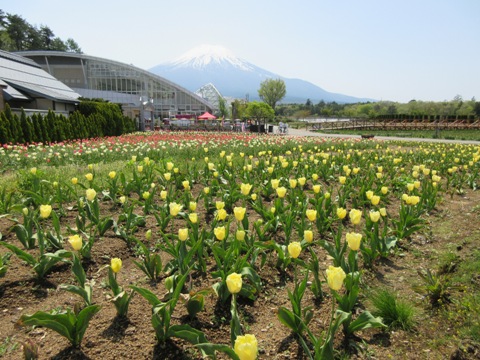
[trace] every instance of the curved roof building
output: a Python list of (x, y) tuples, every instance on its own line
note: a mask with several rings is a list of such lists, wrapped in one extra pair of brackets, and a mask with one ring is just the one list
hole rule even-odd
[(127, 116), (145, 118), (147, 122), (152, 118), (195, 117), (202, 114), (206, 111), (212, 111), (212, 105), (201, 97), (164, 78), (134, 66), (102, 58), (76, 53), (52, 51), (24, 51), (19, 54), (36, 62), (47, 72), (85, 98), (101, 98), (114, 103), (122, 104), (123, 109)]
[(3, 110), (5, 103), (9, 104), (13, 111), (18, 111), (23, 108), (27, 113), (34, 112), (46, 112), (50, 110), (67, 115), (70, 111), (74, 111), (80, 95), (48, 73), (32, 60), (18, 55), (0, 50), (0, 110)]

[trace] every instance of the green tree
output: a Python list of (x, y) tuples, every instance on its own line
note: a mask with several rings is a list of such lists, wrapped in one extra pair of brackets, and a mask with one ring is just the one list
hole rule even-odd
[(273, 120), (275, 115), (273, 108), (269, 105), (261, 102), (253, 101), (248, 104), (246, 110), (246, 116), (260, 123), (263, 121), (266, 124), (268, 120)]
[(25, 50), (27, 45), (27, 37), (29, 33), (29, 29), (32, 27), (20, 16), (16, 15), (7, 14), (7, 20), (8, 24), (7, 28), (7, 32), (12, 42), (13, 48), (12, 50), (18, 51)]
[(68, 38), (65, 43), (65, 44), (67, 47), (67, 51), (70, 52), (78, 53), (82, 53), (82, 51), (77, 42), (75, 42), (72, 38)]
[(20, 120), (21, 126), (25, 143), (31, 143), (32, 141), (33, 134), (32, 133), (32, 126), (30, 122), (30, 119), (28, 119), (25, 112), (23, 108), (22, 109)]
[(260, 85), (258, 92), (259, 97), (274, 110), (277, 103), (285, 97), (286, 93), (286, 86), (284, 81), (280, 79), (265, 79)]
[(219, 116), (224, 118), (228, 118), (229, 116), (229, 112), (227, 107), (225, 98), (224, 98), (221, 96), (218, 97), (219, 109)]

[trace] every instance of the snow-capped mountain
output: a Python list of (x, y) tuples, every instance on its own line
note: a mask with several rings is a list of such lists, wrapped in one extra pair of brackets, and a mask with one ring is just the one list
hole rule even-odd
[(235, 56), (231, 51), (221, 46), (201, 45), (191, 50), (174, 60), (152, 67), (149, 71), (165, 78), (193, 92), (208, 83), (212, 83), (224, 97), (243, 98), (247, 97), (251, 100), (258, 100), (258, 90), (261, 82), (268, 78), (281, 79), (286, 83), (287, 95), (282, 101), (288, 103), (304, 103), (308, 99), (315, 103), (319, 101), (345, 103), (372, 101), (372, 99), (362, 99), (341, 94), (331, 93), (307, 81), (286, 78), (263, 69)]

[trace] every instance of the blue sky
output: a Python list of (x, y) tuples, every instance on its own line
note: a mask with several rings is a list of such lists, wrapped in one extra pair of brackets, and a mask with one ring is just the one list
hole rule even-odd
[(285, 77), (307, 80), (329, 91), (353, 96), (405, 102), (412, 100), (437, 101), (450, 100), (459, 95), (466, 99), (474, 97), (480, 102), (480, 0), (245, 0), (237, 2), (225, 0), (152, 0), (136, 1), (84, 0), (80, 1), (56, 0), (0, 0), (0, 7), (4, 12), (19, 15), (32, 25), (46, 25), (61, 39), (73, 38), (86, 54), (110, 59), (130, 64), (146, 69), (178, 57), (192, 48), (202, 44), (220, 45), (229, 49), (237, 56), (265, 69)]

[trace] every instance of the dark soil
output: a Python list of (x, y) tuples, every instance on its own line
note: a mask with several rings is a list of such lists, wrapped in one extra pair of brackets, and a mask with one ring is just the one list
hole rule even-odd
[[(103, 308), (92, 320), (83, 340), (81, 349), (72, 348), (67, 340), (49, 329), (15, 326), (21, 315), (61, 308), (73, 307), (80, 299), (77, 295), (57, 289), (61, 283), (76, 284), (69, 265), (59, 265), (42, 281), (35, 281), (33, 270), (13, 255), (6, 276), (0, 280), (0, 338), (6, 359), (23, 359), (21, 344), (28, 339), (38, 345), (39, 359), (201, 359), (200, 352), (191, 345), (175, 338), (163, 344), (157, 344), (151, 322), (151, 306), (138, 294), (132, 300), (127, 318), (118, 318), (111, 300), (111, 292), (106, 285), (108, 271), (104, 268), (113, 256), (123, 259), (123, 267), (117, 278), (120, 286), (136, 285), (150, 289), (160, 297), (167, 292), (162, 281), (156, 284), (149, 282), (133, 262), (135, 255), (125, 242), (110, 231), (94, 244), (91, 262), (84, 263), (88, 279), (95, 280), (93, 299)], [(373, 270), (364, 271), (362, 290), (358, 308), (368, 308), (370, 304), (366, 296), (371, 289), (384, 288), (396, 293), (402, 298), (414, 304), (417, 311), (416, 325), (413, 331), (384, 331), (376, 329), (360, 332), (353, 342), (346, 343), (341, 332), (337, 334), (335, 346), (339, 353), (353, 359), (472, 359), (480, 357), (480, 346), (459, 337), (457, 324), (446, 321), (443, 310), (432, 310), (424, 299), (411, 288), (421, 282), (417, 270), (438, 267), (440, 254), (450, 251), (463, 259), (479, 248), (480, 230), (480, 214), (474, 210), (480, 202), (480, 193), (469, 191), (466, 194), (442, 201), (435, 212), (427, 217), (428, 225), (425, 230), (400, 243), (398, 249), (387, 259), (377, 263)], [(265, 265), (258, 271), (263, 283), (263, 289), (255, 301), (239, 300), (240, 320), (246, 333), (256, 334), (259, 346), (259, 359), (306, 359), (296, 337), (277, 319), (276, 312), (280, 306), (292, 308), (286, 291), (293, 288), (293, 266), (283, 273), (274, 267), (275, 257), (270, 255)], [(213, 294), (206, 297), (205, 310), (194, 319), (189, 318), (183, 305), (179, 301), (172, 322), (176, 324), (185, 323), (203, 331), (211, 343), (228, 344), (230, 336), (230, 304), (221, 304)], [(321, 334), (328, 326), (332, 299), (329, 295), (321, 302), (316, 302), (308, 289), (302, 303), (314, 306), (315, 314), (310, 326), (314, 334)], [(3, 240), (20, 246), (11, 228), (14, 223), (4, 216), (0, 221), (0, 231), (3, 235)], [(207, 275), (193, 278), (195, 290), (210, 288), (216, 280)], [(332, 263), (318, 246), (318, 254), (323, 270)], [(155, 220), (152, 215), (148, 220), (147, 228), (155, 228)], [(461, 297), (461, 293), (453, 292), (452, 297)], [(209, 259), (208, 270), (215, 266)], [(143, 228), (136, 236), (143, 238)], [(7, 250), (0, 247), (0, 254)], [(480, 285), (477, 278), (476, 292)], [(329, 293), (325, 283), (324, 292)]]

